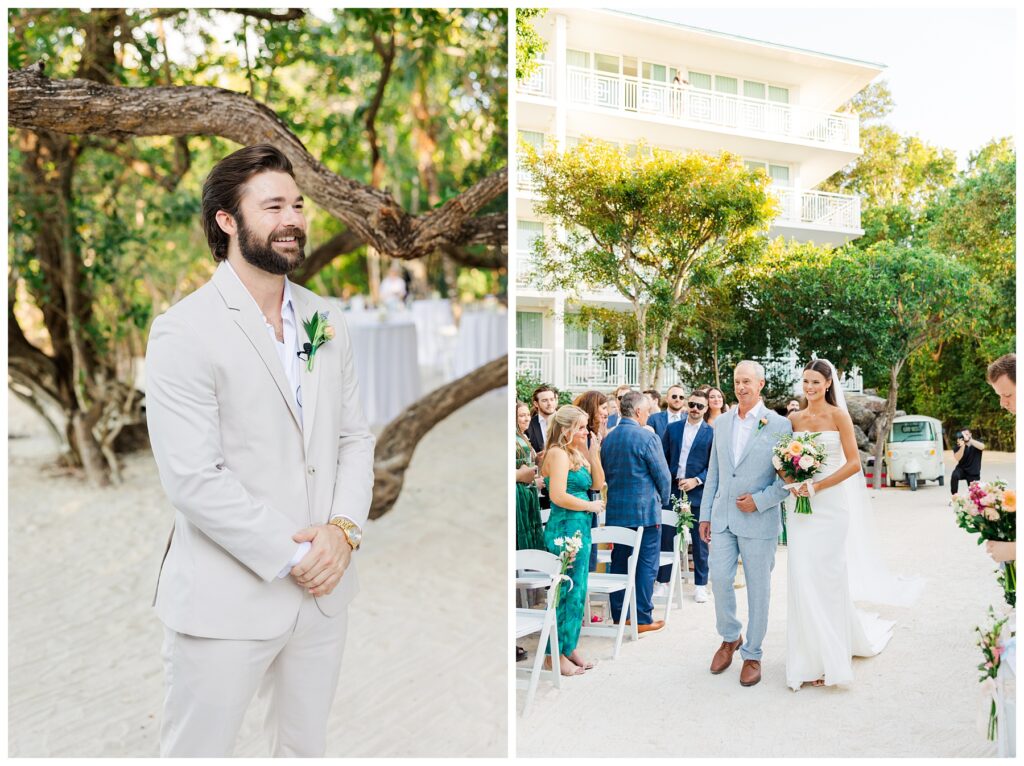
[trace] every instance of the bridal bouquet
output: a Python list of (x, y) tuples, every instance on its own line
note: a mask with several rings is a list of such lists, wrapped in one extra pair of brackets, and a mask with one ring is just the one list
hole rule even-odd
[[(961, 493), (954, 496), (952, 501), (958, 527), (977, 535), (979, 546), (984, 540), (1003, 541), (1016, 541), (1016, 492), (1006, 488), (1006, 482), (999, 480), (992, 482), (972, 482), (966, 495)], [(1007, 603), (1015, 607), (1016, 574), (1015, 561), (1004, 562), (999, 578)]]
[[(582, 546), (582, 539), (580, 531), (577, 530), (572, 537), (559, 537), (554, 539), (554, 544), (560, 548), (559, 558), (561, 563), (560, 573), (558, 578), (559, 582), (564, 581), (568, 582), (570, 591), (573, 586), (571, 579), (567, 574)], [(560, 586), (555, 597), (555, 606), (557, 607), (559, 603), (561, 594)]]
[[(826, 449), (816, 440), (820, 433), (797, 435), (783, 434), (773, 449), (772, 463), (776, 470), (784, 472), (798, 483), (808, 482), (819, 472), (827, 457)], [(812, 513), (809, 497), (798, 497), (794, 511), (795, 513), (806, 514)]]
[(993, 622), (992, 626), (988, 630), (984, 630), (980, 627), (975, 628), (979, 635), (977, 643), (982, 649), (983, 662), (977, 666), (981, 673), (980, 682), (981, 682), (985, 700), (990, 704), (987, 729), (987, 736), (990, 741), (995, 740), (997, 731), (997, 722), (996, 687), (995, 680), (998, 674), (1002, 655), (1006, 644), (1000, 642), (1003, 627), (1008, 619), (1008, 615), (996, 620), (993, 608), (989, 607), (988, 613)]
[(672, 503), (672, 510), (676, 513), (677, 517), (676, 529), (678, 535), (683, 535), (685, 529), (692, 528), (692, 525), (696, 519), (691, 512), (691, 504), (685, 491), (681, 491), (681, 495), (673, 498)]

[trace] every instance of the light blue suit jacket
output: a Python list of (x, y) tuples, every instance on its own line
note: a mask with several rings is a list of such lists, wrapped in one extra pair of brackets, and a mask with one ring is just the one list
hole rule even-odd
[[(781, 532), (781, 515), (780, 504), (789, 494), (772, 464), (772, 450), (781, 434), (792, 434), (792, 426), (789, 420), (766, 408), (762, 415), (768, 419), (767, 425), (760, 427), (756, 423), (742, 455), (734, 463), (732, 451), (732, 438), (739, 408), (733, 408), (715, 420), (715, 436), (701, 505), (700, 522), (710, 521), (712, 533), (721, 532), (728, 528), (737, 536), (762, 539), (777, 538)], [(750, 513), (741, 512), (735, 503), (739, 496), (748, 493), (753, 497), (757, 510)]]

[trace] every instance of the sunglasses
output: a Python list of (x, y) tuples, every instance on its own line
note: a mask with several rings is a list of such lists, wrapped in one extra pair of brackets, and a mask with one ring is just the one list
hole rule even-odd
[(695, 409), (699, 411), (706, 409), (707, 405), (694, 402), (688, 402), (689, 409)]
[(684, 396), (680, 395), (671, 395), (667, 398), (674, 400), (680, 400), (685, 398)]

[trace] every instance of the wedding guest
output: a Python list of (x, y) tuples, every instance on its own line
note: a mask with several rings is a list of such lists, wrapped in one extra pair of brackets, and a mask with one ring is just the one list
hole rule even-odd
[[(588, 429), (587, 444), (588, 450), (594, 439), (602, 441), (607, 432), (608, 407), (605, 402), (607, 398), (604, 394), (594, 390), (589, 390), (578, 396), (573, 404), (588, 414)], [(595, 571), (597, 564), (597, 550), (595, 546), (591, 548), (589, 571)], [(596, 500), (600, 498), (600, 489), (589, 491), (589, 499)], [(598, 518), (596, 514), (592, 516), (592, 528), (598, 526)]]
[[(516, 520), (516, 550), (531, 549), (546, 550), (540, 513), (537, 483), (539, 479), (535, 458), (536, 454), (525, 435), (525, 431), (530, 421), (529, 407), (524, 402), (516, 402), (515, 408), (516, 428), (515, 442)], [(522, 647), (516, 646), (516, 662), (526, 659), (528, 653)]]
[[(669, 425), (663, 440), (664, 453), (673, 481), (672, 498), (679, 497), (685, 492), (691, 506), (691, 513), (694, 517), (692, 528), (695, 591), (694, 600), (702, 604), (708, 600), (707, 586), (708, 578), (708, 545), (699, 535), (699, 521), (703, 487), (710, 461), (714, 431), (703, 419), (707, 408), (707, 394), (697, 389), (687, 398), (688, 418)], [(663, 526), (661, 551), (672, 551), (676, 528)], [(666, 595), (672, 568), (667, 565), (660, 568), (657, 581), (664, 584), (660, 592)], [(684, 550), (683, 562), (687, 561)]]
[(669, 386), (665, 399), (667, 407), (664, 411), (656, 412), (648, 417), (648, 423), (654, 430), (657, 435), (664, 440), (665, 433), (669, 424), (686, 418), (685, 406), (686, 402), (685, 391), (678, 385)]
[(516, 491), (516, 550), (531, 549), (546, 550), (543, 538), (543, 528), (541, 520), (537, 482), (538, 476), (536, 462), (536, 454), (524, 432), (530, 421), (529, 407), (524, 402), (516, 402), (515, 469)]
[[(557, 406), (558, 394), (556, 389), (547, 385), (541, 385), (535, 389), (532, 395), (533, 409), (533, 415), (526, 431), (526, 435), (536, 453), (538, 462), (543, 461), (543, 452), (550, 420)], [(546, 488), (542, 488), (539, 502), (542, 509), (550, 508), (550, 500)]]
[(606, 396), (606, 402), (608, 409), (608, 416), (610, 417), (613, 415), (618, 416), (619, 412), (618, 400), (615, 397), (613, 393)]
[(798, 400), (794, 399), (788, 402), (786, 408), (786, 414), (787, 416), (792, 413), (800, 410), (800, 404)]
[[(621, 408), (621, 402), (624, 395), (633, 389), (627, 385), (619, 385), (614, 392), (614, 396)], [(618, 423), (621, 414), (617, 412), (614, 414), (610, 414), (607, 426), (608, 429), (614, 428)]]
[[(664, 625), (663, 621), (653, 621), (652, 591), (659, 564), (661, 508), (670, 501), (671, 478), (661, 442), (653, 431), (645, 431), (649, 401), (641, 392), (629, 392), (620, 401), (622, 418), (620, 425), (611, 431), (602, 443), (602, 457), (608, 485), (606, 524), (643, 530), (635, 579), (637, 614), (630, 617), (637, 622), (639, 632), (659, 631)], [(612, 551), (611, 573), (627, 574), (631, 548), (617, 544)], [(612, 616), (617, 624), (622, 616), (622, 591), (610, 595)]]
[(662, 411), (662, 398), (660, 392), (652, 388), (644, 391), (644, 392), (649, 398), (651, 402), (651, 407), (649, 411), (652, 415)]
[(407, 294), (407, 287), (406, 282), (402, 277), (402, 268), (396, 263), (391, 265), (387, 275), (381, 282), (379, 290), (380, 302), (385, 305), (389, 303), (400, 303), (404, 301)]
[(707, 387), (708, 403), (708, 409), (704, 419), (710, 426), (714, 427), (715, 421), (720, 415), (729, 410), (729, 408), (725, 403), (725, 398), (723, 392), (718, 388), (711, 386)]
[(587, 438), (589, 431), (587, 413), (574, 405), (564, 405), (555, 412), (551, 420), (541, 471), (547, 485), (551, 501), (551, 513), (544, 532), (544, 539), (548, 550), (557, 556), (561, 554), (562, 546), (555, 543), (555, 539), (568, 539), (579, 533), (582, 539), (582, 546), (566, 573), (571, 578), (572, 588), (566, 582), (561, 585), (557, 610), (557, 631), (560, 654), (560, 672), (564, 675), (577, 675), (594, 666), (582, 657), (577, 649), (583, 618), (589, 570), (584, 562), (588, 561), (591, 547), (591, 516), (604, 510), (601, 500), (589, 500), (588, 491), (601, 488), (606, 483), (601, 460), (601, 441), (593, 439), (587, 448)]
[[(1001, 407), (1015, 415), (1015, 353), (1010, 353), (999, 358), (990, 364), (987, 370), (987, 381), (999, 397)], [(1016, 542), (986, 541), (986, 550), (993, 559), (998, 562), (1015, 561)]]

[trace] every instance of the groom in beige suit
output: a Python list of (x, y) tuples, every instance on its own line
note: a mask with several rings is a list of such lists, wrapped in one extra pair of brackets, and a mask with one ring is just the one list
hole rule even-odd
[[(358, 589), (352, 552), (358, 548), (371, 499), (374, 440), (360, 406), (350, 343), (342, 317), (318, 296), (284, 277), (303, 261), (306, 226), (301, 199), (288, 158), (273, 147), (261, 144), (235, 152), (216, 165), (203, 186), (202, 214), (205, 232), (218, 267), (212, 279), (154, 321), (147, 351), (147, 415), (152, 446), (163, 487), (176, 511), (173, 530), (161, 569), (154, 605), (165, 627), (164, 656), (166, 694), (161, 729), (162, 756), (229, 756), (247, 708), (258, 689), (268, 699), (267, 728), (274, 756), (323, 756), (327, 719), (338, 681), (345, 638), (347, 605)], [(302, 324), (319, 312), (329, 326), (324, 344), (313, 346)]]

